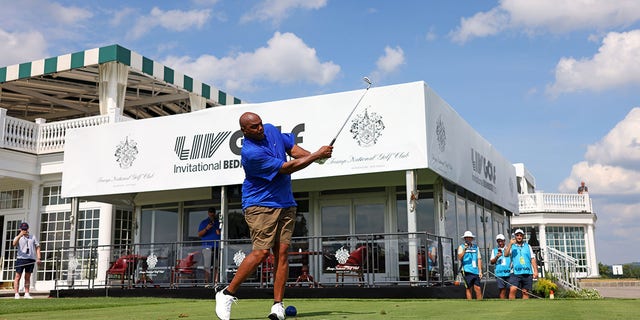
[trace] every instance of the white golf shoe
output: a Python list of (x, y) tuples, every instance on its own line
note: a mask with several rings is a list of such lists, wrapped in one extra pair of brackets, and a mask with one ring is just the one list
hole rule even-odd
[(285, 311), (284, 306), (282, 302), (274, 304), (271, 308), (271, 313), (267, 317), (271, 320), (284, 320), (285, 318)]
[(229, 320), (231, 311), (232, 304), (237, 301), (237, 298), (233, 296), (224, 294), (225, 289), (218, 291), (215, 296), (216, 304), (215, 309), (217, 317), (221, 320)]

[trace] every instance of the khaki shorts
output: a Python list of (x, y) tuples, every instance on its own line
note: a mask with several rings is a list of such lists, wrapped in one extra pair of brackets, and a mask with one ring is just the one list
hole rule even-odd
[(245, 219), (249, 227), (253, 246), (253, 250), (264, 250), (272, 249), (276, 243), (283, 244), (290, 244), (295, 225), (297, 208), (296, 207), (282, 208), (272, 208), (256, 206), (251, 206), (244, 210)]

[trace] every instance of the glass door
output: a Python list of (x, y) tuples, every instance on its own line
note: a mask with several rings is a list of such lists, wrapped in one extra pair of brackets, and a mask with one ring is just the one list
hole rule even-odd
[[(360, 256), (367, 275), (372, 275), (376, 273), (384, 273), (386, 268), (385, 263), (385, 247), (384, 237), (379, 234), (385, 233), (386, 209), (385, 199), (379, 198), (363, 198), (359, 199), (326, 200), (320, 202), (321, 233), (323, 237), (322, 245), (323, 259), (322, 263), (323, 281), (331, 282), (337, 280), (334, 274), (336, 267), (352, 256), (361, 251), (362, 247), (366, 247), (366, 254)], [(377, 235), (372, 237), (373, 233)], [(367, 278), (367, 281), (373, 281)]]

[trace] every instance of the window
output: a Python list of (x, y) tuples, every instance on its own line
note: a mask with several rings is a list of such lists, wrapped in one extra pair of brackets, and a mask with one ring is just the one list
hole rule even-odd
[(117, 246), (124, 246), (129, 245), (133, 242), (132, 227), (133, 212), (130, 210), (120, 209), (116, 209), (115, 213), (114, 222), (114, 227), (113, 244)]
[(578, 265), (587, 268), (586, 253), (586, 248), (584, 227), (572, 226), (546, 226), (546, 238), (547, 246), (561, 251), (578, 260)]
[(43, 187), (43, 191), (42, 204), (44, 206), (50, 205), (69, 204), (71, 203), (71, 199), (65, 199), (60, 196), (61, 190), (61, 186), (57, 185), (55, 186), (51, 186)]
[(23, 208), (24, 198), (24, 189), (18, 190), (0, 191), (0, 209), (12, 209)]
[(53, 280), (56, 272), (56, 262), (60, 257), (61, 249), (70, 247), (70, 219), (71, 211), (61, 211), (59, 212), (47, 212), (41, 214), (40, 238), (42, 265), (37, 267), (37, 280)]

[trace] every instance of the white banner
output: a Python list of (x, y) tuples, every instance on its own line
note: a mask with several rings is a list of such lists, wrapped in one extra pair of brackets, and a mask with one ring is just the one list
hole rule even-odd
[[(240, 149), (242, 136), (238, 122), (240, 115), (248, 110), (259, 114), (264, 122), (281, 127), (282, 132), (294, 132), (299, 145), (312, 152), (321, 146), (330, 143), (365, 90), (355, 91), (259, 104), (246, 104), (212, 108), (186, 114), (118, 123), (96, 127), (69, 130), (66, 137), (63, 172), (62, 197), (71, 197), (153, 191), (224, 185), (241, 184), (245, 174), (240, 166)], [(424, 133), (424, 82), (369, 89), (336, 141), (332, 158), (322, 165), (316, 164), (292, 175), (292, 179), (299, 179), (401, 170), (426, 167), (426, 137)]]
[(428, 108), (427, 124), (428, 148), (428, 166), (443, 177), (486, 199), (503, 207), (512, 212), (518, 212), (515, 167), (508, 161), (489, 143), (482, 137), (430, 88), (426, 87), (426, 101)]
[[(185, 114), (111, 124), (97, 127), (74, 129), (67, 132), (65, 147), (62, 188), (62, 197), (75, 197), (143, 192), (241, 184), (245, 174), (240, 166), (240, 152), (242, 137), (238, 122), (240, 115), (247, 111), (258, 113), (264, 122), (279, 126), (283, 132), (295, 133), (299, 145), (312, 152), (333, 139), (364, 92), (362, 90), (258, 104), (246, 104), (213, 108)], [(334, 143), (333, 157), (323, 165), (315, 164), (292, 175), (292, 179), (302, 179), (392, 171), (430, 168), (444, 177), (513, 212), (517, 211), (517, 201), (514, 167), (468, 125), (453, 109), (422, 82), (370, 88)]]

